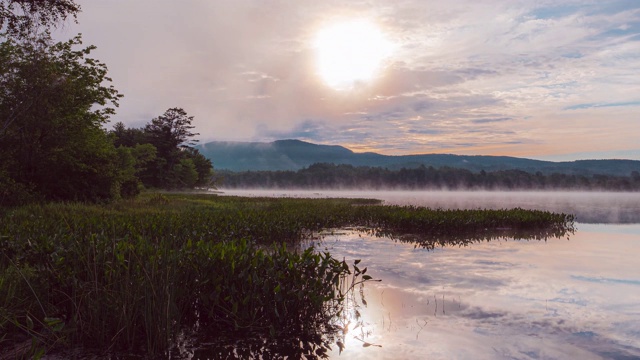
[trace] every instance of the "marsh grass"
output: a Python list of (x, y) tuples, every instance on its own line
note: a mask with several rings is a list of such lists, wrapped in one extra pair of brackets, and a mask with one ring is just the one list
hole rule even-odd
[(569, 215), (521, 210), (487, 211), (448, 211), (409, 207), (381, 206), (377, 200), (355, 199), (299, 199), (243, 198), (177, 194), (146, 194), (140, 198), (106, 205), (66, 204), (33, 205), (2, 210), (0, 216), (0, 349), (30, 340), (29, 351), (21, 355), (34, 357), (54, 349), (67, 349), (79, 346), (107, 350), (139, 350), (151, 354), (167, 354), (179, 334), (203, 332), (222, 338), (255, 338), (268, 343), (278, 339), (299, 340), (301, 351), (320, 357), (326, 354), (334, 327), (331, 320), (340, 315), (348, 293), (371, 278), (356, 265), (335, 259), (328, 253), (299, 249), (300, 241), (322, 229), (349, 226), (363, 226), (380, 233), (469, 237), (473, 233), (508, 227), (537, 237), (572, 231), (573, 220)]

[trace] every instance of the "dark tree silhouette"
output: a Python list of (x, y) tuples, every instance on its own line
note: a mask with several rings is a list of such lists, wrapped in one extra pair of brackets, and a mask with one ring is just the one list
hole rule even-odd
[(152, 120), (144, 129), (148, 136), (149, 142), (157, 148), (160, 154), (164, 155), (180, 147), (194, 146), (197, 141), (190, 139), (194, 136), (199, 135), (199, 133), (192, 133), (191, 129), (195, 128), (191, 124), (194, 118), (193, 116), (188, 116), (186, 112), (181, 108), (170, 108), (162, 115)]
[(349, 189), (402, 189), (406, 190), (443, 189), (527, 190), (596, 190), (619, 191), (640, 191), (640, 175), (637, 171), (631, 172), (629, 176), (597, 175), (590, 176), (558, 173), (542, 174), (541, 172), (531, 173), (520, 170), (503, 170), (490, 172), (482, 171), (475, 173), (469, 170), (446, 167), (437, 168), (423, 166), (393, 170), (381, 167), (355, 167), (350, 165), (321, 163), (312, 165), (297, 171), (248, 171), (244, 172), (218, 171), (218, 175), (223, 179), (221, 186), (228, 188), (258, 188)]
[(75, 19), (80, 10), (80, 6), (72, 0), (0, 0), (0, 29), (3, 29), (8, 35), (15, 36), (24, 36), (34, 31), (47, 29), (61, 23), (70, 17)]

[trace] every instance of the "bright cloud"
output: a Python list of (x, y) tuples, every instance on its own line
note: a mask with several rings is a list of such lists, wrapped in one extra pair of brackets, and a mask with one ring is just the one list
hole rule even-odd
[[(576, 159), (588, 151), (590, 157), (605, 157), (609, 154), (629, 154), (629, 158), (640, 159), (640, 105), (640, 3), (634, 0), (501, 1), (497, 0), (405, 1), (233, 1), (112, 0), (103, 2), (83, 0), (79, 25), (68, 24), (59, 36), (68, 37), (82, 31), (85, 43), (98, 45), (95, 56), (108, 64), (115, 85), (125, 96), (114, 120), (138, 127), (171, 107), (180, 106), (196, 118), (195, 122), (202, 141), (217, 140), (263, 141), (294, 137), (319, 143), (345, 145), (353, 149), (394, 154), (435, 152), (508, 155), (542, 158), (570, 154)], [(330, 89), (318, 75), (314, 40), (324, 24), (342, 18), (372, 19), (395, 48), (374, 79), (347, 92)]]

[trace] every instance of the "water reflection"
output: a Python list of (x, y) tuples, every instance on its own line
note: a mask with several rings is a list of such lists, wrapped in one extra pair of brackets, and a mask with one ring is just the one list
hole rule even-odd
[(296, 336), (277, 339), (244, 338), (240, 339), (231, 339), (218, 337), (209, 339), (209, 342), (202, 338), (194, 344), (188, 349), (184, 349), (176, 352), (175, 358), (182, 359), (202, 360), (219, 359), (322, 359), (327, 357), (328, 350), (330, 350), (329, 344), (333, 344), (337, 341), (334, 337), (327, 334), (318, 334), (314, 336), (301, 338)]
[[(546, 242), (503, 240), (470, 244), (467, 248), (448, 247), (429, 250), (356, 232), (348, 232), (326, 237), (319, 245), (338, 256), (362, 259), (372, 275), (383, 280), (364, 289), (367, 305), (359, 309), (363, 325), (345, 335), (345, 348), (342, 354), (334, 350), (331, 358), (362, 359), (387, 359), (392, 358), (415, 359), (539, 359), (546, 358), (569, 359), (623, 359), (640, 358), (640, 282), (635, 256), (640, 245), (640, 225), (627, 225), (625, 231), (617, 232), (612, 225), (588, 225), (569, 240), (553, 239)], [(362, 347), (362, 341), (382, 347)]]
[(575, 214), (578, 223), (575, 235), (544, 241), (524, 241), (508, 238), (514, 234), (497, 234), (452, 247), (443, 247), (436, 241), (424, 246), (414, 246), (421, 241), (395, 241), (349, 230), (326, 237), (317, 245), (337, 258), (360, 259), (369, 269), (369, 274), (384, 281), (367, 286), (362, 292), (366, 301), (351, 316), (359, 322), (346, 328), (343, 352), (334, 346), (329, 356), (339, 359), (640, 359), (640, 281), (637, 255), (640, 248), (640, 193), (516, 192), (378, 192), (235, 190), (226, 193), (247, 196), (327, 197), (375, 198), (384, 200), (386, 204), (423, 206), (447, 209), (499, 209), (516, 207)]
[(496, 240), (504, 240), (508, 239), (545, 241), (555, 238), (566, 238), (575, 233), (575, 227), (573, 221), (569, 221), (565, 224), (548, 227), (541, 227), (530, 229), (499, 228), (470, 231), (465, 232), (459, 231), (454, 234), (434, 234), (430, 233), (416, 234), (403, 234), (399, 235), (394, 231), (386, 231), (375, 229), (369, 229), (363, 228), (357, 230), (360, 232), (368, 235), (371, 237), (384, 237), (394, 241), (397, 241), (413, 245), (424, 249), (433, 250), (440, 247), (453, 246), (461, 247), (480, 242)]

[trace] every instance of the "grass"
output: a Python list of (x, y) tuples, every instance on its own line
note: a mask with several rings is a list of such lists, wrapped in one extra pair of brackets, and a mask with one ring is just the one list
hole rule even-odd
[(36, 205), (0, 210), (0, 348), (9, 348), (26, 341), (31, 342), (25, 355), (35, 357), (46, 352), (80, 346), (108, 350), (140, 350), (150, 354), (166, 354), (180, 336), (204, 332), (220, 338), (260, 339), (259, 343), (289, 344), (307, 355), (323, 357), (329, 346), (333, 329), (330, 320), (341, 313), (343, 302), (351, 290), (372, 278), (357, 266), (311, 250), (299, 251), (300, 241), (323, 229), (351, 226), (365, 227), (373, 232), (403, 239), (409, 236), (423, 246), (490, 239), (508, 228), (526, 238), (561, 236), (573, 230), (573, 218), (569, 215), (523, 210), (434, 210), (416, 207), (381, 206), (377, 200), (355, 199), (289, 199), (222, 197), (208, 195), (146, 194), (137, 199), (100, 206), (74, 203)]

